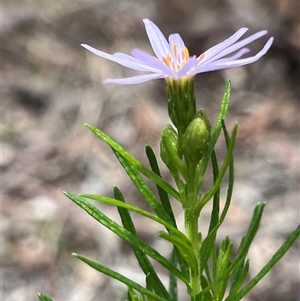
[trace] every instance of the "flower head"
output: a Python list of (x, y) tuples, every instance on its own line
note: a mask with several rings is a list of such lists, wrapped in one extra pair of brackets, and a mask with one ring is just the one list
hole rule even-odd
[(237, 67), (255, 62), (267, 52), (273, 43), (273, 37), (270, 38), (261, 50), (256, 55), (244, 58), (241, 57), (250, 51), (250, 49), (243, 47), (267, 34), (266, 30), (258, 32), (242, 40), (238, 41), (246, 32), (248, 28), (240, 28), (237, 32), (227, 39), (204, 52), (199, 56), (190, 56), (188, 50), (179, 34), (175, 33), (170, 35), (167, 41), (158, 27), (150, 20), (144, 19), (145, 28), (151, 45), (156, 56), (153, 56), (139, 49), (132, 49), (132, 56), (121, 53), (116, 53), (112, 55), (98, 50), (86, 44), (82, 44), (83, 47), (97, 55), (134, 70), (147, 72), (147, 74), (127, 78), (113, 79), (106, 79), (104, 83), (129, 84), (136, 84), (159, 78), (168, 78), (179, 79), (187, 77), (192, 77), (199, 73)]

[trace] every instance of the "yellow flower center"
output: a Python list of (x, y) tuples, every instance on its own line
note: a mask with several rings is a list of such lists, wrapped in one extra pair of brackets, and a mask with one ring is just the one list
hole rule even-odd
[[(177, 44), (173, 44), (172, 47), (172, 56), (171, 54), (167, 54), (162, 60), (166, 66), (167, 66), (173, 70), (176, 71), (180, 70), (186, 63), (188, 61), (189, 57), (189, 52), (187, 48), (185, 46), (181, 53), (178, 53), (178, 48)], [(205, 56), (205, 53), (202, 53), (197, 59), (197, 65), (202, 61)]]
[(162, 59), (166, 66), (167, 66), (176, 71), (180, 70), (185, 64), (189, 58), (189, 52), (187, 48), (185, 46), (181, 53), (178, 53), (178, 48), (176, 44), (173, 44), (172, 47), (173, 52), (173, 56), (172, 56), (169, 54)]

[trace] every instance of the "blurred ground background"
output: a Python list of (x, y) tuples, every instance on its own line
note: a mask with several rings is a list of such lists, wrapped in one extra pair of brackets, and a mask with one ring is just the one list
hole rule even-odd
[[(237, 243), (245, 231), (255, 204), (260, 201), (268, 201), (261, 228), (250, 254), (252, 264), (251, 275), (255, 275), (299, 222), (299, 97), (300, 33), (299, 4), (297, 0), (250, 1), (227, 0), (220, 1), (188, 0), (159, 1), (109, 0), (22, 1), (12, 0), (2, 2), (2, 108), (3, 112), (1, 165), (2, 171), (2, 263), (1, 280), (2, 300), (10, 301), (37, 300), (37, 291), (42, 291), (57, 300), (104, 301), (125, 300), (123, 287), (96, 272), (71, 256), (71, 252), (77, 252), (102, 262), (134, 279), (141, 280), (142, 276), (127, 246), (63, 196), (62, 191), (94, 193), (112, 196), (112, 185), (118, 185), (131, 203), (144, 207), (144, 202), (116, 161), (109, 147), (93, 136), (84, 126), (84, 122), (95, 125), (111, 135), (141, 160), (145, 162), (144, 145), (148, 142), (158, 152), (160, 131), (169, 122), (165, 97), (165, 85), (163, 80), (132, 86), (102, 85), (104, 78), (128, 76), (133, 73), (115, 64), (97, 57), (80, 47), (80, 43), (86, 43), (109, 53), (120, 52), (128, 53), (135, 47), (151, 51), (141, 19), (146, 17), (155, 22), (166, 35), (176, 32), (180, 33), (191, 53), (199, 55), (208, 48), (223, 40), (243, 26), (249, 27), (251, 33), (268, 28), (269, 35), (250, 45), (254, 53), (261, 48), (269, 36), (275, 36), (275, 42), (268, 54), (259, 61), (246, 67), (198, 75), (196, 79), (198, 106), (206, 109), (212, 121), (216, 116), (225, 81), (230, 78), (232, 82), (232, 99), (227, 122), (229, 130), (237, 120), (240, 124), (236, 153), (236, 183), (232, 207), (226, 225), (222, 228), (221, 236), (229, 235)], [(293, 247), (271, 273), (245, 300), (250, 301), (299, 301), (299, 240)], [(155, 238), (155, 233), (159, 228), (136, 216), (136, 221), (141, 237), (166, 255), (169, 251), (165, 244)], [(202, 215), (201, 230), (207, 227), (209, 210)], [(115, 209), (103, 206), (103, 210), (112, 217), (117, 216)], [(183, 220), (180, 208), (174, 204), (178, 219)], [(217, 150), (220, 155), (224, 154), (224, 144), (220, 143)], [(167, 277), (162, 269), (162, 279)]]

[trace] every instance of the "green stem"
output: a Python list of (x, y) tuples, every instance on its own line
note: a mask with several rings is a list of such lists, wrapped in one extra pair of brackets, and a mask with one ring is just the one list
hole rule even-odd
[(200, 257), (199, 255), (200, 251), (200, 247), (198, 235), (198, 219), (196, 215), (195, 217), (195, 209), (193, 208), (188, 208), (184, 210), (185, 218), (185, 226), (186, 234), (192, 245), (192, 247), (193, 251), (196, 256), (198, 263), (198, 269), (196, 273), (194, 273), (190, 272), (190, 277), (191, 291), (190, 293), (191, 297), (191, 301), (195, 300), (196, 295), (200, 292), (200, 280), (201, 282), (200, 275), (200, 260), (199, 262)]
[[(198, 232), (198, 216), (195, 209), (196, 207), (198, 194), (195, 188), (195, 182), (192, 180), (186, 185), (187, 191), (187, 196), (186, 207), (184, 210), (185, 224), (185, 228), (186, 234), (192, 245), (193, 252), (196, 256), (198, 269), (195, 273), (190, 272), (190, 276), (191, 292), (190, 291), (191, 301), (196, 300), (196, 297), (199, 293), (201, 288), (200, 265), (200, 245)], [(195, 178), (195, 174), (196, 170), (195, 166), (189, 166), (190, 176), (191, 174), (191, 179), (196, 179)]]

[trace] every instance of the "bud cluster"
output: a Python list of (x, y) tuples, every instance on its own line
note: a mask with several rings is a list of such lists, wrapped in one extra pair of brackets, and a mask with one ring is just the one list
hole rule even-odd
[(194, 170), (201, 159), (207, 150), (210, 139), (211, 126), (203, 108), (196, 112), (196, 103), (194, 93), (194, 82), (193, 78), (187, 78), (175, 81), (174, 79), (167, 81), (167, 88), (169, 115), (176, 129), (169, 124), (163, 131), (160, 145), (161, 157), (163, 161), (168, 167), (172, 174), (179, 173), (186, 177), (190, 169)]

